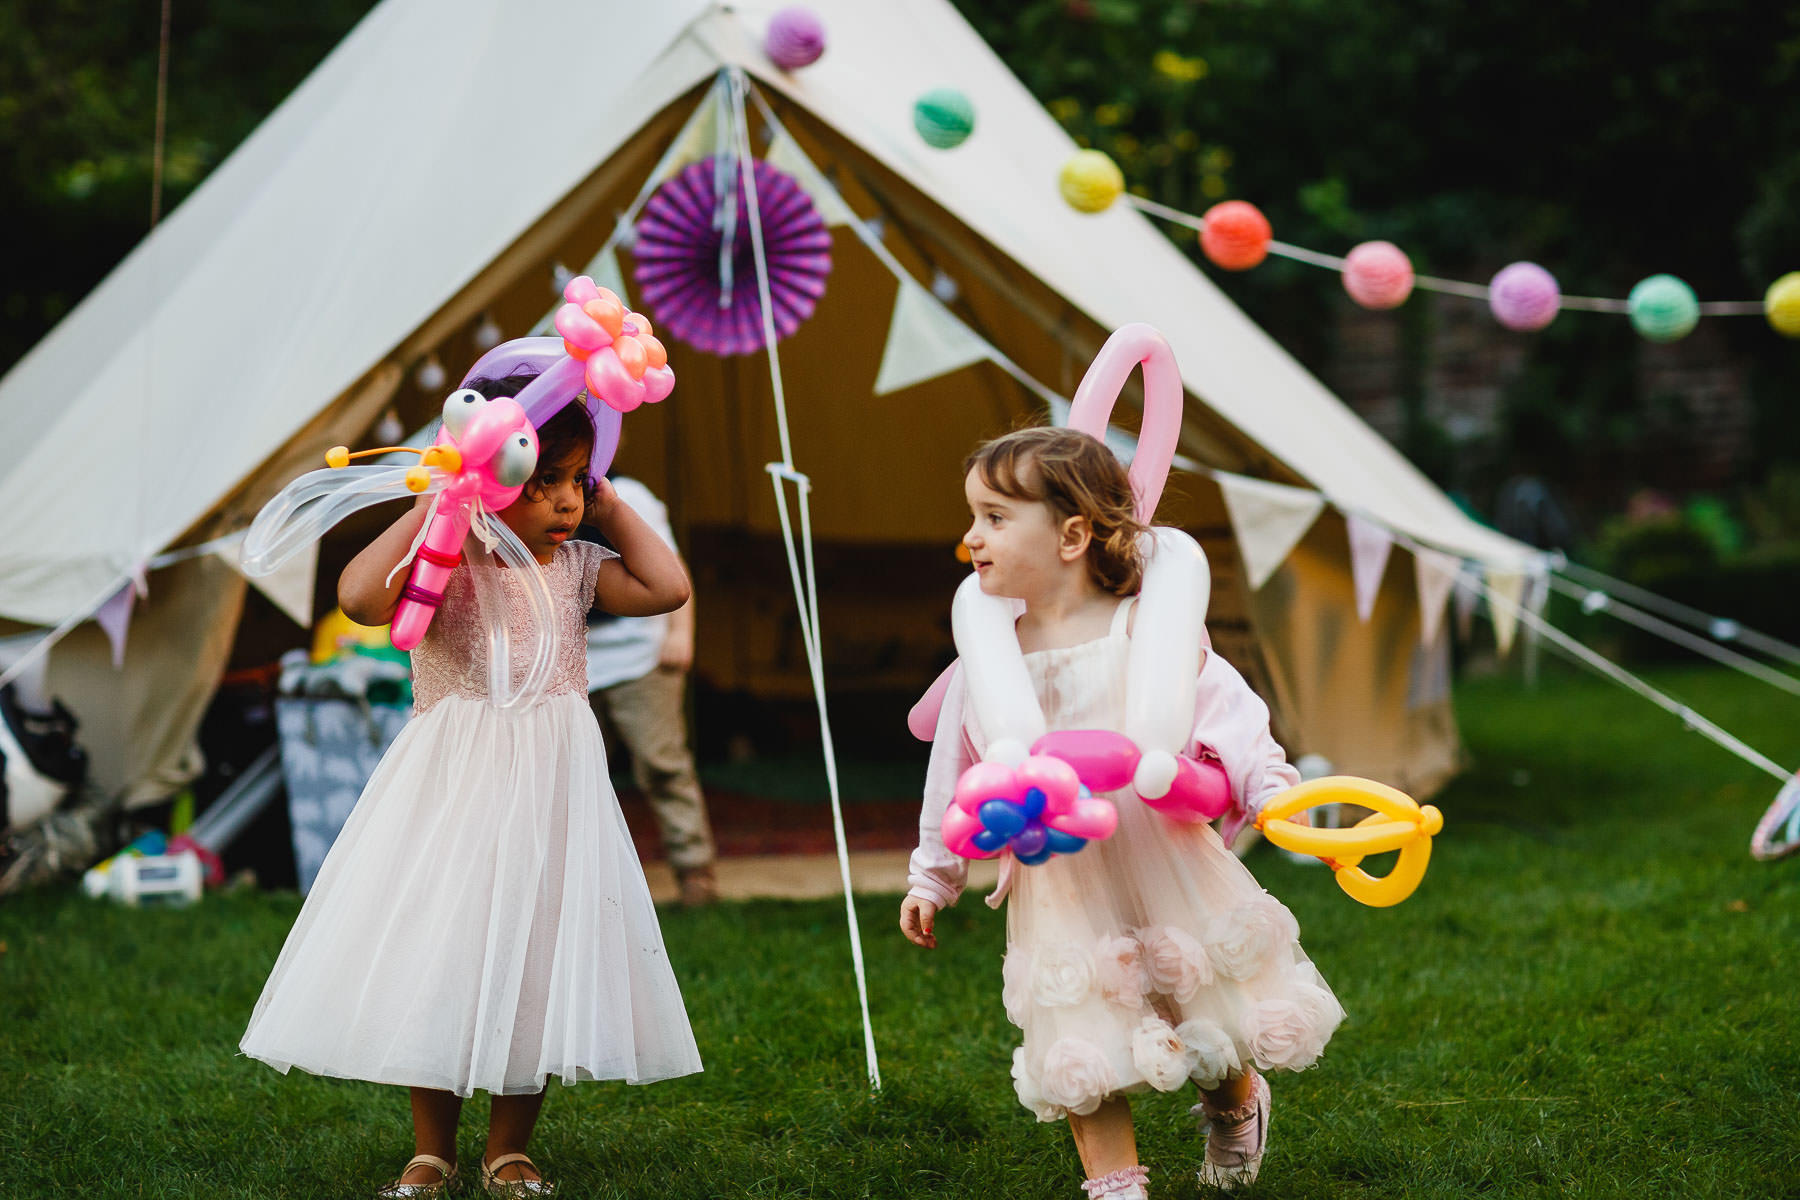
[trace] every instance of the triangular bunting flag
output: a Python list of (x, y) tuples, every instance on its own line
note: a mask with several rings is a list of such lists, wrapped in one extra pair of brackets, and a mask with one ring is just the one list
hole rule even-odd
[(1414, 550), (1415, 580), (1421, 620), (1421, 645), (1428, 647), (1434, 643), (1441, 628), (1444, 614), (1461, 566), (1459, 559), (1452, 555), (1421, 547)]
[(318, 559), (318, 543), (312, 542), (288, 560), (270, 576), (256, 576), (243, 571), (241, 559), (241, 538), (220, 544), (214, 553), (244, 576), (247, 581), (305, 630), (313, 626), (314, 591)]
[(1369, 622), (1394, 540), (1390, 530), (1351, 513), (1346, 519), (1356, 605), (1359, 618), (1364, 623)]
[(782, 129), (776, 132), (764, 154), (765, 161), (791, 175), (811, 199), (827, 226), (836, 227), (853, 223), (858, 219), (840, 194), (823, 175), (786, 130)]
[[(1547, 603), (1550, 589), (1548, 569), (1540, 563), (1533, 563), (1528, 575), (1528, 585), (1524, 594), (1524, 606), (1531, 615), (1541, 618)], [(1535, 629), (1527, 629), (1527, 637), (1536, 638)]]
[(1535, 686), (1539, 645), (1539, 628), (1550, 590), (1548, 568), (1541, 562), (1536, 562), (1530, 568), (1524, 593), (1523, 603), (1525, 611), (1536, 620), (1527, 622), (1525, 631), (1526, 673), (1527, 681)]
[(1486, 573), (1490, 613), (1498, 649), (1502, 656), (1509, 652), (1515, 634), (1520, 603), (1526, 580), (1525, 574), (1517, 570), (1507, 571), (1490, 568)]
[(702, 99), (654, 169), (646, 187), (653, 187), (688, 165), (714, 154), (721, 148), (721, 106), (718, 100), (720, 84), (715, 84), (714, 88)]
[(1326, 500), (1320, 493), (1219, 471), (1215, 476), (1220, 486), (1237, 541), (1250, 589), (1259, 589), (1288, 556), (1322, 511)]
[(912, 278), (901, 278), (880, 369), (874, 387), (874, 395), (886, 395), (989, 358), (993, 349)]
[(597, 286), (613, 291), (628, 309), (630, 305), (629, 296), (615, 250), (609, 245), (589, 264), (589, 274)]
[(1480, 568), (1466, 562), (1455, 577), (1454, 594), (1457, 628), (1459, 636), (1466, 642), (1472, 635), (1474, 614), (1480, 598)]
[(147, 584), (141, 568), (95, 611), (94, 619), (107, 638), (111, 649), (112, 663), (115, 669), (122, 669), (130, 618), (136, 599), (147, 596)]

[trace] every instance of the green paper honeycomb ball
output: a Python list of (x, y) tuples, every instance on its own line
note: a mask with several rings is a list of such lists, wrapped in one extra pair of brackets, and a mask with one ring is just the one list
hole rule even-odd
[(958, 146), (970, 136), (976, 120), (972, 104), (964, 94), (954, 88), (938, 88), (927, 92), (914, 104), (913, 121), (915, 128), (924, 141), (937, 149), (949, 149)]
[(1647, 340), (1664, 343), (1676, 341), (1687, 335), (1697, 324), (1700, 315), (1697, 297), (1689, 285), (1673, 275), (1661, 274), (1646, 278), (1633, 287), (1627, 301), (1629, 316), (1634, 329)]

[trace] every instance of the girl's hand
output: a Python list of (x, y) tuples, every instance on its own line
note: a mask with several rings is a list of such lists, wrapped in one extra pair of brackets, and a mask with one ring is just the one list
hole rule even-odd
[(937, 906), (930, 901), (909, 895), (903, 899), (900, 916), (900, 927), (907, 938), (915, 944), (927, 949), (936, 949), (937, 941), (933, 929)]
[(594, 496), (587, 504), (584, 515), (584, 523), (600, 527), (614, 512), (621, 503), (615, 490), (609, 480), (602, 476), (594, 480)]

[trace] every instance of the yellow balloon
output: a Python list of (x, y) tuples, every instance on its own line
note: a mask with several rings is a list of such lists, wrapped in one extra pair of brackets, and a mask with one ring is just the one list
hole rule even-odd
[[(1340, 888), (1357, 901), (1372, 907), (1390, 907), (1408, 898), (1422, 881), (1429, 861), (1432, 837), (1443, 828), (1443, 815), (1434, 805), (1421, 806), (1399, 790), (1376, 782), (1348, 776), (1330, 776), (1300, 784), (1269, 801), (1255, 820), (1256, 827), (1277, 846), (1319, 858), (1332, 868)], [(1371, 815), (1349, 829), (1318, 829), (1287, 819), (1303, 810), (1334, 802), (1373, 809)], [(1398, 850), (1398, 861), (1387, 876), (1373, 877), (1358, 866), (1365, 856)]]
[(347, 645), (358, 645), (370, 648), (390, 648), (390, 643), (388, 626), (370, 627), (351, 621), (340, 608), (334, 608), (331, 612), (320, 618), (314, 628), (314, 638), (310, 657), (313, 664), (322, 663), (334, 657)]
[(421, 456), (420, 465), (426, 467), (436, 467), (448, 473), (456, 473), (462, 469), (462, 458), (460, 450), (455, 446), (447, 444), (436, 444), (426, 449)]

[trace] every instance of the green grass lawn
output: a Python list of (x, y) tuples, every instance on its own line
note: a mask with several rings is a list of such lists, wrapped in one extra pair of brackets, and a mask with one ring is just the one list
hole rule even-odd
[[(1299, 915), (1306, 944), (1351, 1013), (1318, 1068), (1274, 1079), (1274, 1136), (1255, 1197), (1800, 1196), (1800, 860), (1758, 865), (1745, 845), (1774, 785), (1634, 698), (1596, 680), (1552, 674), (1535, 693), (1508, 679), (1470, 682), (1459, 693), (1472, 768), (1439, 802), (1450, 819), (1420, 893), (1391, 911), (1363, 909), (1339, 893), (1327, 874), (1260, 849), (1250, 865)], [(998, 999), (1003, 919), (972, 898), (940, 919), (941, 950), (926, 954), (900, 939), (892, 898), (860, 902), (886, 1090), (868, 1096), (841, 910), (835, 903), (758, 903), (662, 917), (707, 1069), (700, 1077), (652, 1086), (553, 1086), (535, 1151), (569, 1196), (685, 1198), (802, 1196), (1080, 1197), (1078, 1160), (1061, 1125), (1039, 1125), (1013, 1101), (1008, 1073), (1012, 1034)], [(56, 891), (0, 905), (0, 1197), (358, 1197), (389, 1177), (411, 1151), (406, 1099), (399, 1089), (289, 1075), (234, 1056), (237, 1038), (300, 901), (290, 894), (215, 896), (189, 912), (131, 912)], [(1669, 671), (1655, 679), (1780, 761), (1800, 762), (1793, 701), (1726, 673)], [(1198, 1148), (1181, 1094), (1139, 1101), (1140, 1141), (1157, 1196), (1189, 1195)], [(465, 1114), (464, 1159), (479, 1153), (485, 1104)]]

